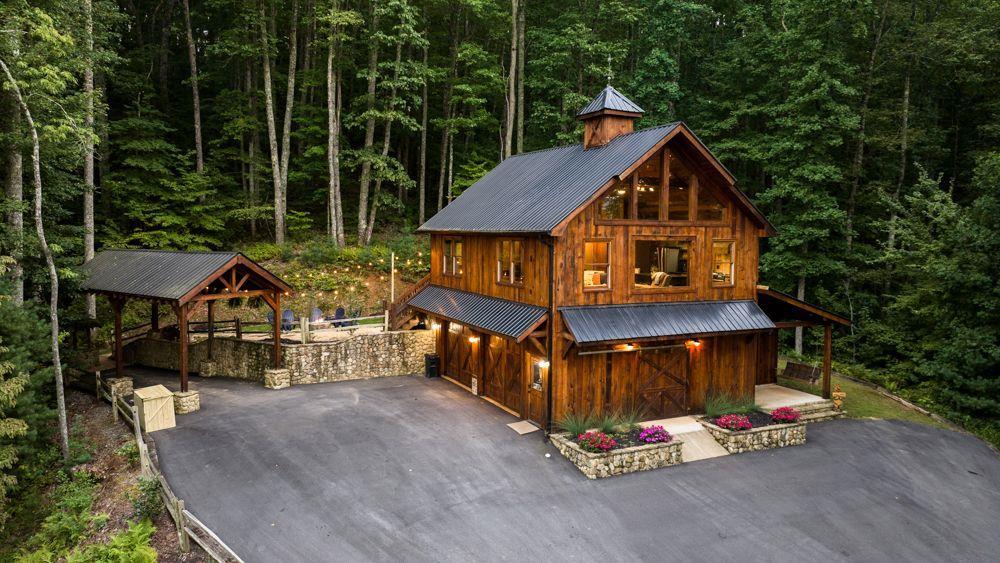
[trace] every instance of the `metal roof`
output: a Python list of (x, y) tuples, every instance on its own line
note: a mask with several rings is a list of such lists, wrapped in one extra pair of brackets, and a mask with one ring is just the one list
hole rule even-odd
[(577, 115), (579, 117), (605, 110), (611, 110), (632, 113), (636, 113), (643, 114), (644, 110), (611, 86), (609, 85), (587, 104)]
[(546, 308), (433, 285), (429, 285), (415, 295), (408, 301), (408, 305), (430, 314), (435, 315), (491, 333), (509, 337), (520, 341), (525, 337), (527, 332), (538, 325), (547, 314)]
[(851, 326), (851, 321), (847, 318), (815, 305), (798, 299), (791, 295), (765, 286), (757, 286), (758, 301), (763, 310), (774, 320), (800, 320), (819, 323), (834, 322), (847, 326)]
[(610, 180), (625, 171), (678, 126), (677, 122), (618, 136), (603, 146), (585, 150), (581, 144), (526, 153), (506, 159), (425, 223), (418, 230), (424, 232), (537, 233), (548, 233), (587, 201)]
[(774, 324), (753, 300), (740, 301), (712, 301), (564, 307), (559, 309), (563, 319), (579, 345), (603, 342), (613, 342), (766, 330), (775, 328)]
[(154, 250), (106, 250), (99, 253), (81, 268), (88, 276), (81, 286), (84, 291), (110, 293), (168, 300), (179, 300), (232, 260), (242, 255), (234, 252), (185, 252)]

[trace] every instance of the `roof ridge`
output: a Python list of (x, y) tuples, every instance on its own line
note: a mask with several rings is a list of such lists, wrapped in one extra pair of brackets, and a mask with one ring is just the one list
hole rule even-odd
[(208, 250), (180, 250), (158, 249), (128, 248), (103, 248), (97, 252), (151, 252), (177, 254), (242, 254), (238, 251)]
[[(576, 143), (569, 145), (561, 145), (528, 151), (513, 155), (508, 158), (514, 158), (553, 150), (573, 148), (582, 146), (584, 143)], [(627, 136), (650, 131), (662, 128), (674, 127), (684, 122), (680, 120), (672, 122), (656, 125), (633, 131), (621, 134), (617, 137), (627, 137)], [(607, 145), (608, 144), (593, 148), (590, 150), (599, 149)]]

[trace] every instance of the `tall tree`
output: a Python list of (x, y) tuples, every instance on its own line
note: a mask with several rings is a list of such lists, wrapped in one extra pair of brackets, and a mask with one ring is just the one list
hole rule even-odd
[(204, 162), (202, 138), (201, 111), (200, 95), (198, 81), (197, 50), (194, 38), (190, 13), (189, 0), (182, 0), (185, 23), (187, 47), (190, 71), (190, 80), (192, 92), (193, 117), (195, 142), (196, 172), (200, 174), (204, 172)]
[(513, 133), (515, 121), (517, 90), (518, 63), (519, 59), (518, 52), (519, 40), (518, 23), (520, 18), (519, 11), (519, 0), (511, 0), (511, 31), (510, 52), (506, 96), (505, 119), (503, 130), (501, 157), (503, 159), (509, 158), (513, 152)]
[[(95, 185), (95, 140), (96, 136), (94, 111), (95, 103), (94, 76), (94, 35), (93, 4), (92, 0), (84, 0), (85, 34), (86, 62), (85, 61), (83, 86), (85, 98), (84, 145), (83, 241), (83, 262), (87, 263), (94, 258), (95, 250), (94, 195)], [(85, 298), (85, 305), (88, 318), (93, 321), (97, 319), (96, 302), (96, 295), (88, 293)]]

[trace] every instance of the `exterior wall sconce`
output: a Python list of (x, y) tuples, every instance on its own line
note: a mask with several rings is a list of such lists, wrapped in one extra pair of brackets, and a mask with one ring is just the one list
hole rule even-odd
[(437, 322), (433, 322), (431, 325), (431, 329), (434, 330), (440, 330), (441, 328), (441, 324)]
[(468, 339), (469, 342), (474, 344), (475, 343), (479, 342), (480, 338), (477, 336), (470, 336)]
[(542, 359), (537, 362), (537, 364), (540, 368), (545, 369), (546, 369), (550, 366), (550, 362), (546, 359)]
[(688, 340), (685, 342), (685, 346), (690, 349), (695, 349), (699, 348), (702, 344), (702, 342), (698, 339), (691, 339), (693, 340)]
[(637, 347), (633, 344), (624, 344), (621, 349), (625, 351), (631, 351), (635, 349)]

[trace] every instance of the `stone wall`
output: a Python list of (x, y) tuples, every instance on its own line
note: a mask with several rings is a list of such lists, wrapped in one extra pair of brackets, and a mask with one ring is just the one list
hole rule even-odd
[(284, 367), (289, 370), (292, 385), (372, 378), (420, 373), (424, 368), (424, 355), (435, 351), (433, 330), (410, 330), (357, 335), (346, 340), (287, 346), (284, 352)]
[(706, 428), (716, 441), (732, 454), (770, 449), (803, 444), (806, 442), (806, 424), (802, 422), (767, 426), (740, 431), (734, 431), (722, 428), (702, 419), (701, 424)]
[(661, 443), (636, 446), (614, 450), (604, 453), (592, 453), (583, 450), (566, 435), (552, 434), (549, 439), (562, 455), (574, 463), (588, 479), (602, 478), (675, 465), (682, 463), (681, 447), (683, 442), (676, 439), (668, 443)]
[[(414, 330), (355, 335), (345, 340), (305, 344), (286, 344), (282, 346), (284, 367), (289, 371), (292, 385), (415, 374), (424, 370), (424, 355), (435, 351), (433, 331), (427, 330)], [(239, 340), (231, 338), (215, 338), (210, 372), (202, 375), (231, 377), (255, 381), (264, 381), (265, 371), (273, 367), (273, 345), (267, 342)], [(126, 348), (127, 362), (157, 368), (179, 370), (179, 342), (147, 338), (129, 343)], [(202, 340), (189, 344), (189, 371), (197, 373), (207, 358), (207, 340)]]

